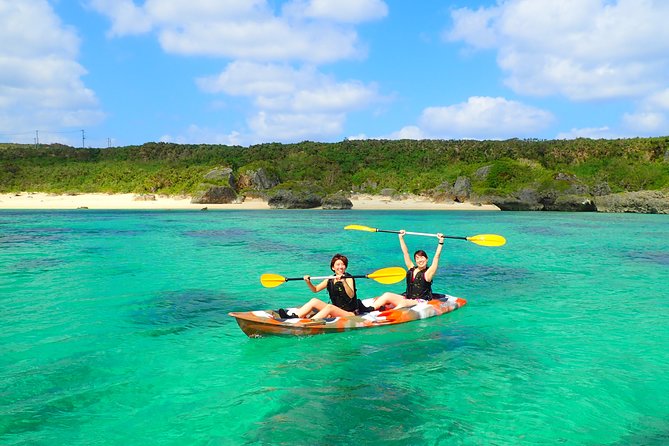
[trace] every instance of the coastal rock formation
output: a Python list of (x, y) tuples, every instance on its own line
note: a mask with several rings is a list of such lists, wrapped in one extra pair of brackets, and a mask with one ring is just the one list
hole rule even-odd
[(194, 194), (190, 203), (199, 204), (228, 204), (234, 202), (238, 199), (236, 189), (236, 183), (232, 168), (225, 167), (212, 170), (204, 176), (204, 182), (200, 186), (200, 191)]
[(598, 212), (624, 213), (669, 214), (669, 195), (659, 191), (639, 191), (637, 192), (626, 192), (601, 196), (595, 198), (595, 204)]
[(592, 195), (596, 197), (599, 196), (603, 196), (611, 194), (611, 189), (608, 183), (606, 182), (601, 182), (596, 184), (592, 187), (590, 191)]
[(191, 200), (191, 203), (200, 204), (227, 204), (235, 202), (237, 198), (237, 194), (235, 190), (228, 186), (210, 186), (205, 190), (195, 194)]
[(227, 167), (225, 168), (218, 168), (211, 171), (207, 173), (204, 177), (206, 183), (211, 183), (217, 185), (223, 185), (228, 186), (233, 189), (236, 189), (236, 184), (232, 169)]
[(472, 190), (472, 185), (471, 180), (467, 177), (458, 177), (453, 187), (452, 192), (452, 197), (454, 201), (462, 203), (466, 202), (470, 198)]
[(434, 202), (453, 202), (453, 197), (452, 193), (453, 189), (452, 185), (448, 181), (444, 181), (429, 192), (428, 194)]
[(501, 197), (499, 196), (489, 196), (481, 197), (479, 201), (492, 203), (498, 207), (503, 211), (537, 211), (544, 210), (544, 204), (539, 201), (539, 195), (535, 190), (525, 189), (512, 196)]
[(558, 195), (552, 203), (546, 203), (543, 210), (548, 211), (582, 212), (593, 212), (597, 210), (595, 205), (591, 197), (580, 195)]
[(238, 185), (238, 189), (252, 189), (258, 191), (262, 191), (270, 189), (278, 185), (280, 181), (277, 175), (272, 173), (261, 167), (257, 169), (246, 169), (239, 172)]
[(268, 205), (273, 208), (282, 209), (309, 209), (321, 206), (325, 195), (317, 185), (307, 182), (300, 182), (296, 183), (284, 184), (278, 186), (269, 193)]
[(315, 194), (303, 192), (299, 192), (283, 189), (275, 192), (268, 200), (268, 205), (273, 208), (280, 209), (309, 209), (321, 206), (322, 202), (322, 198)]
[(351, 209), (353, 206), (352, 201), (341, 191), (334, 194), (327, 195), (322, 201), (322, 208), (329, 210), (340, 210)]

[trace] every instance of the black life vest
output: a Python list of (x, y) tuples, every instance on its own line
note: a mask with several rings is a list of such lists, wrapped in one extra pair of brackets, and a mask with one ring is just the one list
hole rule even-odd
[(406, 284), (407, 286), (405, 296), (408, 299), (417, 299), (432, 300), (432, 283), (425, 280), (425, 270), (419, 270), (414, 277), (413, 271), (417, 268), (415, 266), (407, 271), (406, 278)]
[[(327, 288), (332, 304), (346, 311), (355, 312), (358, 308), (357, 290), (355, 284), (355, 278), (353, 281), (354, 297), (349, 297), (342, 282), (334, 282), (334, 279), (329, 279), (327, 283)], [(350, 277), (352, 275), (345, 273), (343, 278)]]

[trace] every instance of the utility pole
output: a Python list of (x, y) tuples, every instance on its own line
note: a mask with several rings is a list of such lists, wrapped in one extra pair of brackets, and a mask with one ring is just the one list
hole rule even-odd
[(37, 129), (35, 132), (36, 133), (35, 142), (35, 148), (37, 149), (39, 145), (39, 134)]
[(85, 132), (82, 128), (81, 132), (82, 134), (82, 149), (85, 148)]

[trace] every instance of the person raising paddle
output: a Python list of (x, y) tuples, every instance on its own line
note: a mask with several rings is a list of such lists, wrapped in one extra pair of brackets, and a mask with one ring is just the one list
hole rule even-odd
[(281, 318), (288, 318), (295, 317), (302, 318), (314, 310), (318, 311), (311, 319), (322, 319), (328, 317), (342, 317), (351, 316), (371, 310), (371, 308), (365, 307), (357, 297), (357, 292), (354, 278), (346, 272), (348, 264), (348, 258), (341, 254), (335, 254), (332, 259), (330, 265), (331, 270), (335, 273), (336, 278), (326, 279), (317, 285), (313, 284), (309, 275), (305, 275), (303, 279), (312, 292), (317, 293), (327, 288), (331, 303), (328, 304), (318, 298), (313, 298), (301, 307), (293, 314), (283, 311), (279, 311)]
[(419, 250), (414, 253), (414, 263), (411, 258), (406, 244), (404, 240), (405, 230), (400, 230), (398, 235), (406, 266), (408, 269), (406, 277), (406, 289), (403, 294), (399, 294), (387, 292), (383, 294), (374, 301), (373, 308), (376, 310), (387, 304), (391, 304), (396, 308), (408, 307), (413, 306), (422, 301), (426, 301), (432, 299), (432, 281), (437, 270), (438, 264), (444, 241), (444, 237), (442, 233), (437, 233), (438, 245), (431, 265), (428, 268), (428, 257), (425, 251)]

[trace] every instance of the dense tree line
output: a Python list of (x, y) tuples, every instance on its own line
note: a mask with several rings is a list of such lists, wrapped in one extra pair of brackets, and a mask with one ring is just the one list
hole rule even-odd
[[(65, 193), (88, 192), (190, 194), (198, 188), (204, 174), (215, 167), (231, 167), (236, 173), (242, 169), (263, 167), (277, 174), (282, 182), (310, 181), (316, 183), (328, 192), (358, 190), (373, 193), (385, 188), (392, 188), (400, 192), (425, 193), (446, 182), (452, 183), (460, 176), (468, 176), (478, 194), (507, 194), (527, 186), (560, 188), (557, 174), (568, 175), (589, 186), (606, 181), (612, 192), (669, 189), (669, 137), (607, 140), (600, 139), (479, 141), (473, 140), (347, 140), (336, 143), (303, 142), (294, 144), (269, 143), (246, 147), (218, 145), (193, 145), (154, 143), (114, 148), (76, 148), (56, 144), (38, 146), (0, 143), (0, 192), (37, 191)], [(478, 175), (483, 167), (486, 175)]]

